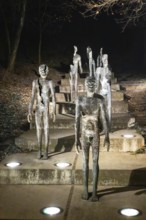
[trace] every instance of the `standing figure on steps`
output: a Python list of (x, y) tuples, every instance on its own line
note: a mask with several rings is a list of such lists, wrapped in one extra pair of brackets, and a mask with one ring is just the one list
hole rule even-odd
[[(52, 114), (53, 122), (55, 122), (56, 112), (55, 94), (52, 80), (46, 80), (49, 70), (48, 66), (45, 64), (43, 64), (39, 66), (39, 73), (40, 77), (32, 82), (32, 93), (31, 100), (29, 106), (29, 110), (27, 118), (29, 123), (32, 119), (33, 110), (34, 102), (36, 102), (35, 115), (35, 119), (37, 136), (37, 140), (39, 149), (38, 154), (38, 159), (46, 159), (48, 158), (49, 138), (49, 109), (50, 97), (52, 98), (53, 110)], [(44, 131), (44, 152), (43, 149), (42, 143), (43, 133), (43, 129)]]
[(91, 77), (95, 75), (95, 62), (93, 58), (92, 51), (93, 50), (89, 47), (87, 47), (87, 56), (89, 60), (89, 76), (91, 76)]
[(112, 74), (110, 70), (109, 71), (108, 62), (108, 56), (107, 54), (103, 54), (101, 59), (102, 61), (102, 67), (97, 67), (95, 75), (96, 81), (96, 85), (97, 85), (96, 89), (96, 93), (97, 93), (103, 96), (105, 101), (106, 111), (107, 116), (108, 120), (109, 128), (111, 127), (111, 80)]
[[(77, 72), (83, 73), (82, 65), (81, 58), (81, 57), (78, 53), (77, 55), (78, 48), (77, 50), (77, 46), (74, 46), (74, 52), (73, 59), (73, 63), (76, 69), (77, 73), (79, 73)], [(79, 72), (78, 70), (79, 68)]]
[(71, 100), (73, 103), (76, 99), (78, 94), (78, 78), (79, 70), (81, 74), (83, 72), (81, 60), (81, 56), (78, 54), (77, 53), (77, 48), (78, 47), (74, 46), (73, 64), (73, 66), (71, 63), (70, 68), (70, 80), (71, 96)]
[[(89, 161), (90, 145), (92, 148), (93, 170), (93, 189), (91, 201), (98, 201), (97, 191), (97, 187), (99, 171), (98, 159), (99, 159), (100, 137), (100, 131), (101, 123), (105, 134), (104, 146), (107, 145), (107, 149), (109, 150), (109, 144), (110, 146), (109, 137), (108, 125), (106, 117), (105, 108), (103, 101), (103, 97), (95, 93), (94, 93), (96, 85), (96, 83), (95, 78), (91, 77), (87, 77), (85, 81), (85, 85), (87, 93), (87, 96), (79, 96), (76, 102), (75, 123), (75, 142), (76, 152), (79, 153), (79, 151), (82, 147), (83, 159), (83, 182), (84, 188), (82, 196), (82, 199), (88, 200), (89, 197), (88, 192), (88, 185), (89, 165)], [(80, 140), (80, 130), (81, 132), (81, 143)], [(80, 129), (80, 125), (81, 123), (82, 127)]]
[(102, 58), (103, 52), (103, 48), (100, 48), (100, 53), (97, 58), (97, 67), (102, 67), (103, 63), (102, 65)]

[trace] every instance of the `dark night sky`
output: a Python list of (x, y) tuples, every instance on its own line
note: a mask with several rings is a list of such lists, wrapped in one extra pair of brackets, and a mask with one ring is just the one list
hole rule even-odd
[[(104, 53), (109, 53), (109, 62), (113, 70), (117, 72), (128, 71), (133, 71), (142, 70), (144, 67), (144, 31), (141, 29), (136, 27), (134, 28), (128, 28), (122, 33), (122, 27), (114, 21), (113, 17), (105, 15), (100, 16), (98, 19), (88, 18), (84, 18), (79, 14), (75, 14), (71, 22), (64, 25), (60, 32), (56, 32), (56, 34), (52, 34), (48, 28), (44, 31), (43, 40), (43, 47), (42, 56), (45, 61), (49, 59), (53, 59), (60, 60), (60, 62), (64, 62), (68, 65), (72, 59), (73, 49), (73, 45), (77, 45), (79, 54), (82, 56), (83, 63), (85, 63), (87, 59), (86, 54), (86, 47), (89, 46), (92, 48), (95, 60), (99, 51), (100, 47), (103, 47)], [(27, 62), (35, 62), (37, 52), (38, 40), (38, 34), (37, 29), (30, 25), (28, 21), (25, 24), (22, 34), (19, 50), (18, 56), (18, 60), (27, 60)], [(4, 58), (6, 55), (6, 49), (2, 43), (5, 41), (5, 37), (1, 35), (0, 37), (1, 43), (1, 50), (0, 57), (1, 63), (4, 62)]]
[(71, 25), (67, 27), (68, 33), (68, 38), (73, 44), (77, 44), (79, 47), (84, 59), (86, 56), (85, 51), (87, 46), (91, 46), (95, 60), (101, 46), (104, 52), (109, 54), (109, 61), (112, 67), (116, 69), (127, 70), (131, 70), (132, 71), (138, 69), (143, 65), (144, 59), (144, 31), (137, 28), (128, 28), (122, 33), (122, 27), (116, 23), (112, 17), (103, 15), (96, 20), (92, 19), (87, 19), (77, 16), (73, 21)]

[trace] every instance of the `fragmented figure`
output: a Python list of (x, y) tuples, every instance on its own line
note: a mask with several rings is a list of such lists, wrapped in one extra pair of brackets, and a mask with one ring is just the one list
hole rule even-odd
[(112, 74), (108, 67), (108, 56), (107, 54), (103, 54), (102, 57), (102, 67), (98, 67), (96, 70), (95, 76), (96, 80), (97, 87), (96, 88), (96, 93), (97, 93), (103, 96), (105, 101), (106, 110), (108, 119), (109, 127), (111, 126), (111, 80)]
[[(55, 121), (56, 109), (55, 96), (53, 84), (52, 80), (46, 80), (49, 70), (48, 66), (45, 64), (43, 64), (39, 66), (39, 73), (40, 77), (32, 82), (32, 93), (31, 100), (29, 106), (29, 110), (27, 118), (29, 123), (32, 119), (33, 110), (34, 102), (36, 102), (35, 115), (35, 119), (37, 136), (38, 148), (39, 148), (38, 155), (38, 159), (46, 159), (48, 158), (49, 138), (49, 108), (50, 98), (52, 98), (53, 110), (52, 114), (53, 122)], [(43, 150), (42, 141), (43, 129), (44, 131), (44, 141), (45, 139), (44, 148), (44, 152)]]
[(102, 67), (103, 64), (102, 63), (103, 49), (104, 48), (100, 48), (100, 53), (97, 58), (97, 67)]
[[(102, 96), (94, 93), (96, 85), (96, 83), (95, 78), (91, 77), (87, 77), (85, 81), (85, 85), (87, 93), (87, 96), (79, 96), (76, 102), (75, 125), (75, 143), (76, 151), (78, 154), (80, 150), (82, 147), (83, 157), (83, 182), (84, 188), (82, 196), (82, 200), (83, 199), (87, 200), (89, 198), (88, 191), (88, 185), (89, 165), (89, 161), (90, 145), (92, 148), (93, 170), (93, 189), (91, 201), (96, 201), (98, 200), (97, 191), (97, 187), (99, 171), (98, 159), (99, 159), (100, 138), (100, 134), (101, 124), (105, 134), (104, 146), (107, 145), (107, 149), (109, 150), (110, 141), (109, 140), (109, 132), (107, 120), (105, 110), (105, 108)], [(80, 131), (81, 133), (81, 143), (80, 140)]]
[(83, 71), (82, 66), (81, 57), (78, 53), (77, 55), (78, 48), (77, 50), (77, 46), (74, 46), (74, 52), (73, 59), (73, 63), (76, 69), (77, 73), (79, 72), (82, 73)]
[(76, 67), (75, 66), (71, 64), (70, 67), (70, 73), (69, 71), (70, 75), (70, 82), (71, 96), (71, 102), (74, 102), (76, 100), (78, 89), (78, 75), (76, 71)]
[(89, 76), (94, 76), (95, 74), (95, 62), (93, 58), (92, 51), (93, 50), (89, 47), (87, 47), (87, 56), (89, 60)]
[(78, 94), (78, 78), (79, 70), (81, 74), (83, 72), (81, 60), (81, 56), (78, 54), (77, 53), (77, 48), (78, 47), (74, 46), (73, 64), (74, 65), (70, 65), (70, 80), (71, 96), (71, 100), (73, 103), (76, 99)]

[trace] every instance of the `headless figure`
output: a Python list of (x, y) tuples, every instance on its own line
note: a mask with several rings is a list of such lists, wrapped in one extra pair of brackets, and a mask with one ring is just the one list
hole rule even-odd
[(92, 49), (89, 47), (87, 47), (87, 56), (89, 60), (89, 76), (94, 76), (95, 74), (95, 62), (92, 55)]
[[(76, 102), (75, 126), (75, 142), (76, 152), (78, 153), (82, 146), (83, 160), (83, 183), (84, 191), (83, 189), (82, 199), (88, 200), (89, 197), (88, 192), (88, 185), (89, 165), (89, 161), (90, 145), (92, 148), (93, 172), (93, 189), (91, 201), (98, 201), (97, 191), (97, 187), (99, 171), (99, 167), (98, 162), (99, 158), (100, 138), (100, 127), (102, 123), (102, 125), (105, 135), (104, 146), (107, 145), (109, 151), (109, 138), (108, 125), (106, 117), (105, 109), (103, 101), (103, 97), (94, 93), (96, 84), (95, 78), (91, 77), (87, 77), (85, 81), (85, 85), (87, 93), (87, 96), (79, 96)], [(80, 141), (80, 131), (81, 133), (81, 144)], [(80, 124), (82, 124), (82, 126), (80, 129)]]
[[(52, 118), (53, 116), (53, 123), (55, 120), (55, 112), (56, 114), (55, 105), (55, 96), (54, 92), (53, 83), (51, 80), (46, 80), (49, 70), (48, 66), (44, 64), (43, 64), (39, 66), (39, 71), (40, 77), (32, 82), (32, 93), (31, 100), (29, 106), (29, 110), (27, 118), (29, 123), (32, 119), (32, 118), (34, 102), (36, 103), (35, 114), (35, 118), (37, 137), (37, 141), (39, 150), (38, 153), (38, 159), (46, 159), (48, 158), (49, 138), (49, 109), (50, 97), (52, 97), (53, 109)], [(44, 131), (44, 141), (45, 139), (44, 148), (44, 152), (42, 152), (42, 141), (43, 129)]]
[(96, 80), (97, 87), (96, 88), (96, 93), (97, 93), (103, 96), (105, 101), (106, 111), (107, 116), (109, 125), (109, 129), (111, 125), (111, 74), (112, 76), (111, 72), (108, 67), (108, 56), (107, 54), (103, 54), (102, 57), (102, 67), (98, 67), (96, 70), (95, 76)]
[(78, 47), (74, 46), (73, 64), (74, 65), (70, 65), (70, 80), (71, 96), (71, 100), (73, 103), (76, 99), (78, 94), (78, 70), (79, 70), (81, 74), (83, 72), (82, 68), (81, 57), (78, 53), (77, 55), (77, 48)]

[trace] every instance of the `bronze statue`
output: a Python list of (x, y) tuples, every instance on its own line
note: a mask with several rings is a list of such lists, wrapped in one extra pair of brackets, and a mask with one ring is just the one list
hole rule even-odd
[(70, 80), (71, 96), (71, 100), (73, 103), (76, 99), (78, 94), (78, 76), (79, 72), (82, 73), (83, 71), (82, 66), (81, 57), (78, 53), (77, 55), (77, 50), (78, 50), (76, 46), (74, 46), (73, 64), (73, 66), (71, 63), (70, 68)]
[[(29, 105), (29, 109), (27, 118), (29, 123), (32, 119), (33, 109), (34, 104), (36, 101), (35, 115), (35, 119), (37, 136), (37, 140), (39, 149), (38, 154), (38, 159), (46, 159), (48, 158), (49, 138), (49, 109), (50, 97), (52, 98), (53, 110), (52, 114), (53, 122), (55, 121), (56, 109), (55, 96), (53, 84), (52, 80), (46, 80), (49, 70), (48, 66), (45, 64), (43, 64), (39, 66), (39, 73), (40, 77), (32, 82), (32, 93), (31, 100)], [(45, 139), (44, 148), (45, 148), (43, 153), (42, 145), (42, 141), (43, 129), (44, 131), (44, 141)]]
[(106, 111), (107, 116), (109, 125), (109, 129), (111, 126), (111, 80), (112, 74), (110, 70), (109, 71), (108, 62), (108, 56), (107, 54), (103, 54), (101, 59), (102, 61), (102, 67), (97, 67), (95, 75), (96, 81), (96, 93), (97, 93), (103, 96), (105, 101)]
[[(107, 149), (109, 150), (109, 144), (110, 146), (109, 137), (109, 132), (107, 120), (106, 116), (106, 112), (102, 96), (95, 93), (96, 83), (96, 82), (95, 78), (91, 77), (87, 77), (85, 80), (85, 85), (87, 93), (87, 96), (79, 96), (77, 100), (76, 101), (75, 124), (75, 143), (76, 151), (78, 154), (80, 150), (82, 147), (83, 159), (83, 180), (84, 190), (82, 195), (82, 199), (88, 200), (89, 197), (88, 192), (88, 183), (89, 163), (89, 159), (90, 145), (92, 148), (93, 170), (93, 189), (91, 201), (98, 201), (97, 191), (97, 187), (99, 171), (98, 159), (99, 159), (100, 138), (101, 124), (105, 135), (104, 146), (107, 145)], [(81, 143), (80, 140), (80, 131), (81, 133)], [(80, 125), (82, 125), (81, 129)]]
[(89, 76), (94, 76), (95, 74), (95, 62), (93, 58), (93, 56), (92, 49), (89, 47), (88, 46), (86, 50), (87, 52), (87, 56), (89, 60)]

